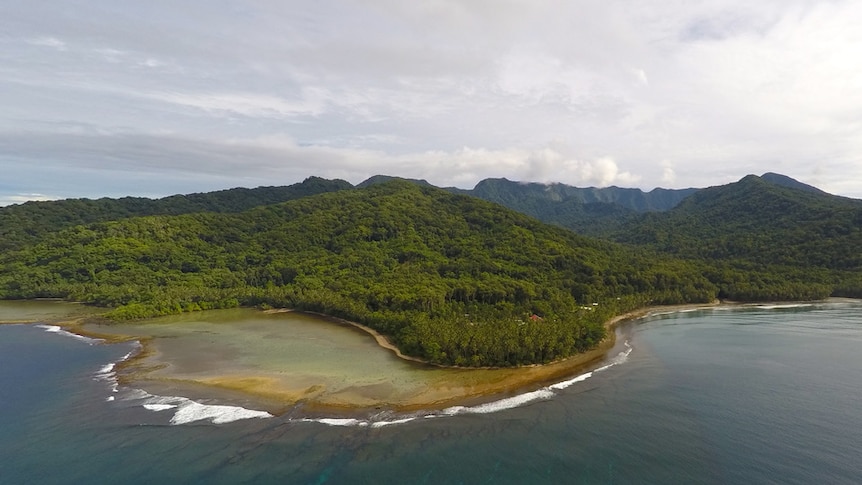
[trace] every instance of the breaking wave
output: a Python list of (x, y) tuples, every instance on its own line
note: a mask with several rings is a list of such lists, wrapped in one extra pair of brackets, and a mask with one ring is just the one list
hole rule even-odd
[(173, 396), (163, 396), (153, 395), (141, 390), (134, 390), (124, 400), (142, 400), (141, 406), (145, 409), (154, 412), (162, 412), (174, 410), (174, 413), (170, 420), (170, 425), (179, 425), (203, 421), (208, 421), (214, 424), (224, 424), (244, 419), (261, 418), (269, 418), (273, 417), (269, 412), (249, 409), (238, 406), (224, 405), (204, 404), (185, 397)]
[(436, 412), (393, 419), (374, 417), (367, 419), (345, 418), (303, 418), (295, 421), (318, 423), (331, 426), (351, 426), (377, 428), (407, 423), (420, 418), (435, 418), (474, 414), (489, 414), (524, 406), (534, 402), (552, 399), (562, 391), (577, 383), (585, 381), (592, 377), (597, 373), (602, 372), (612, 367), (626, 362), (633, 349), (627, 340), (624, 344), (626, 349), (615, 356), (603, 366), (570, 379), (553, 384), (537, 390), (473, 406), (453, 406)]
[(65, 330), (61, 327), (56, 325), (41, 324), (37, 324), (36, 327), (43, 329), (47, 332), (51, 333), (55, 333), (61, 335), (74, 338), (81, 341), (85, 342), (91, 345), (103, 342), (103, 340), (87, 337), (70, 332)]
[(117, 361), (106, 364), (99, 369), (93, 376), (94, 380), (109, 382), (112, 395), (107, 396), (106, 401), (115, 401), (115, 396), (113, 395), (119, 392), (119, 387), (115, 369), (117, 364), (127, 360), (138, 351), (142, 348), (139, 342), (135, 342), (135, 347)]
[(786, 304), (763, 304), (753, 305), (757, 308), (766, 310), (781, 309), (801, 308), (806, 307), (810, 307), (814, 305), (810, 303), (788, 303)]
[[(123, 401), (142, 401), (141, 406), (148, 411), (159, 412), (175, 410), (169, 424), (178, 425), (207, 420), (215, 424), (222, 424), (244, 419), (273, 417), (269, 412), (248, 409), (237, 406), (204, 404), (184, 397), (174, 396), (161, 396), (153, 395), (139, 389), (131, 389), (124, 393)], [(119, 388), (115, 369), (117, 364), (127, 360), (142, 348), (140, 343), (136, 342), (135, 347), (117, 361), (105, 364), (94, 374), (93, 379), (110, 382), (112, 395), (106, 397), (106, 401), (115, 401)]]

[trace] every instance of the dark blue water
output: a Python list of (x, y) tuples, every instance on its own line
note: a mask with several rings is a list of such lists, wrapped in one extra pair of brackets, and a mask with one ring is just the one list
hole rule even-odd
[(654, 483), (861, 483), (862, 479), (862, 305), (854, 302), (786, 308), (718, 309), (654, 317), (619, 329), (633, 349), (626, 362), (572, 385), (550, 399), (499, 412), (423, 419), (381, 428), (330, 426), (314, 422), (297, 422), (294, 416), (241, 420), (219, 426), (203, 420), (172, 427), (169, 414), (149, 411), (111, 391), (111, 383), (93, 378), (104, 365), (124, 357), (130, 345), (94, 345), (33, 326), (0, 326), (0, 483)]

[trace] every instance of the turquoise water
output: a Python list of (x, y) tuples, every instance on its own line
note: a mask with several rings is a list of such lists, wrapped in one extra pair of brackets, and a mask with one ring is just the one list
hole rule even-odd
[(816, 305), (707, 310), (652, 317), (620, 328), (620, 338), (631, 345), (631, 353), (621, 363), (525, 405), (495, 412), (425, 418), (378, 428), (367, 426), (337, 426), (300, 420), (299, 410), (281, 417), (240, 419), (221, 425), (204, 419), (171, 426), (171, 411), (147, 411), (129, 389), (114, 389), (105, 367), (135, 350), (131, 344), (100, 345), (30, 325), (0, 326), (0, 483), (676, 483), (859, 483), (862, 479), (862, 361), (862, 304), (842, 302)]

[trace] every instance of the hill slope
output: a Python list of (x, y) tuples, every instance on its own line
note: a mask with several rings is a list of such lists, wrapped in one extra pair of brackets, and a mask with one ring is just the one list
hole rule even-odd
[(599, 188), (592, 187), (582, 188), (561, 184), (545, 184), (514, 182), (504, 179), (486, 179), (479, 182), (469, 194), (487, 200), (500, 203), (509, 207), (521, 200), (545, 200), (553, 202), (573, 201), (583, 204), (614, 204), (634, 212), (666, 211), (674, 207), (681, 201), (699, 189), (657, 189), (647, 192), (637, 189), (613, 187)]
[[(746, 269), (750, 274), (775, 275), (776, 279), (799, 282), (813, 288), (823, 285), (831, 289), (824, 294), (861, 296), (859, 276), (862, 270), (862, 201), (833, 196), (803, 184), (790, 183), (784, 178), (776, 180), (771, 173), (764, 177), (748, 176), (735, 183), (701, 190), (684, 201), (676, 208), (665, 213), (647, 215), (615, 234), (615, 240), (632, 244), (644, 245), (675, 256), (715, 263), (720, 267)], [(755, 288), (745, 288), (757, 282), (746, 281), (739, 283), (737, 291), (729, 290), (727, 296), (745, 299), (767, 299), (782, 295), (758, 295)], [(712, 280), (718, 283), (729, 278), (716, 275)], [(793, 293), (783, 296), (793, 300)]]
[(349, 183), (341, 180), (328, 180), (316, 177), (310, 177), (301, 183), (279, 187), (237, 188), (212, 192), (171, 196), (159, 199), (128, 197), (118, 199), (102, 198), (97, 200), (85, 199), (71, 199), (41, 202), (29, 202), (0, 208), (0, 251), (13, 249), (37, 240), (43, 235), (66, 227), (97, 222), (116, 220), (129, 217), (152, 215), (173, 215), (200, 212), (238, 212), (258, 206), (282, 202), (316, 194), (352, 188)]
[(141, 217), (68, 228), (45, 236), (41, 242), (0, 255), (0, 298), (62, 297), (118, 307), (114, 312), (116, 318), (138, 317), (216, 307), (265, 304), (317, 311), (362, 322), (391, 337), (407, 353), (440, 363), (464, 365), (508, 365), (545, 362), (588, 349), (604, 337), (603, 322), (612, 315), (651, 302), (710, 301), (716, 290), (693, 265), (658, 257), (549, 226), (495, 204), (397, 180), (363, 189), (322, 194), (236, 213)]
[[(657, 188), (649, 192), (636, 189), (614, 187), (600, 188), (582, 188), (561, 184), (547, 184), (516, 182), (501, 178), (489, 178), (481, 181), (471, 190), (448, 187), (444, 189), (453, 193), (469, 195), (501, 205), (536, 218), (543, 222), (560, 226), (585, 235), (604, 236), (633, 219), (640, 213), (669, 210), (699, 189), (667, 189)], [(430, 187), (428, 181), (380, 175), (375, 175), (356, 186), (362, 188), (393, 180), (402, 180)]]

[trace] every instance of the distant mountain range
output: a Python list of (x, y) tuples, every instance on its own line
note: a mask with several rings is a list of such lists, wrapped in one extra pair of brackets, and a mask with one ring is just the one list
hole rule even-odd
[[(171, 196), (158, 199), (132, 197), (29, 202), (0, 208), (0, 249), (7, 247), (19, 238), (37, 237), (45, 227), (67, 226), (148, 215), (174, 215), (198, 212), (238, 212), (258, 206), (279, 203), (321, 193), (367, 187), (395, 180), (404, 180), (421, 186), (434, 187), (428, 181), (383, 175), (376, 175), (354, 186), (343, 180), (329, 180), (311, 176), (303, 182), (287, 186), (227, 189), (213, 192)], [(584, 234), (606, 236), (644, 213), (669, 211), (693, 194), (703, 190), (698, 188), (676, 189), (657, 188), (647, 192), (640, 189), (615, 187), (597, 188), (581, 188), (559, 183), (549, 184), (510, 181), (504, 178), (489, 178), (481, 181), (472, 189), (444, 187), (449, 192), (472, 196), (496, 203), (546, 222), (568, 228)], [(760, 178), (774, 185), (825, 195), (830, 195), (817, 188), (776, 173), (765, 173)]]
[[(627, 239), (621, 233), (629, 230), (643, 220), (662, 220), (661, 216), (649, 217), (646, 213), (658, 213), (670, 211), (692, 195), (704, 191), (708, 193), (721, 192), (719, 187), (704, 189), (693, 188), (681, 189), (656, 188), (648, 192), (639, 189), (615, 187), (597, 188), (581, 188), (558, 183), (552, 184), (531, 183), (510, 181), (504, 178), (489, 178), (481, 181), (471, 190), (448, 187), (443, 189), (455, 193), (473, 196), (496, 203), (536, 218), (544, 222), (567, 228), (582, 234), (613, 239)], [(817, 194), (830, 200), (831, 195), (815, 187), (802, 183), (784, 175), (768, 172), (758, 178), (772, 185)], [(404, 180), (424, 186), (432, 186), (428, 181), (377, 175), (357, 185), (358, 188), (365, 187), (393, 180)], [(729, 197), (743, 200), (755, 194), (738, 193)]]
[[(489, 178), (481, 181), (471, 190), (447, 187), (443, 189), (456, 193), (473, 196), (508, 206), (525, 203), (525, 201), (546, 201), (550, 203), (611, 204), (615, 204), (635, 212), (665, 211), (674, 207), (682, 200), (698, 190), (693, 188), (683, 189), (669, 189), (657, 188), (649, 192), (638, 189), (614, 187), (598, 188), (593, 187), (581, 188), (559, 183), (549, 184), (510, 181), (504, 178)], [(409, 181), (420, 185), (431, 186), (427, 181), (380, 175), (376, 175), (358, 184), (358, 189), (396, 179)]]

